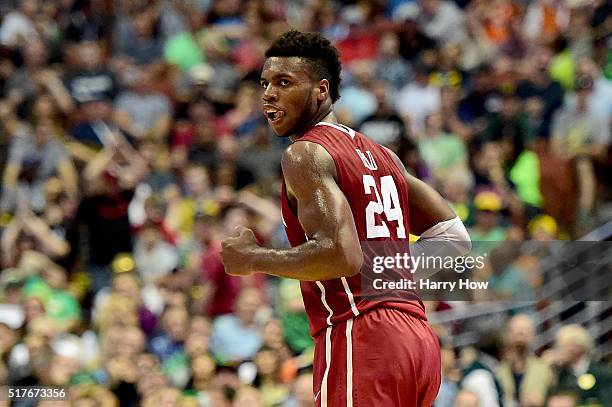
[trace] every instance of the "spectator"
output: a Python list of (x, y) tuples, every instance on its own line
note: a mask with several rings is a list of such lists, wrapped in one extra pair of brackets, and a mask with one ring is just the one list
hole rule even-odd
[(167, 40), (176, 35), (189, 31), (190, 17), (192, 15), (198, 15), (207, 11), (211, 4), (205, 0), (198, 0), (193, 2), (181, 0), (174, 2), (163, 2), (159, 10), (160, 25), (163, 38)]
[(60, 79), (59, 75), (47, 65), (49, 57), (47, 48), (43, 42), (34, 40), (24, 44), (20, 50), (23, 54), (23, 66), (11, 74), (6, 81), (4, 92), (7, 93), (9, 105), (19, 110), (20, 116), (26, 116), (26, 113), (39, 92), (48, 92), (53, 98), (63, 112), (70, 113), (73, 107), (70, 96)]
[(498, 173), (491, 173), (490, 176), (497, 188), (505, 194), (509, 207), (512, 216), (516, 216), (527, 217), (529, 220), (539, 213), (543, 200), (541, 189), (541, 172), (540, 158), (532, 149), (526, 148), (525, 144), (520, 140), (513, 140), (509, 138), (503, 138), (498, 144), (501, 151), (503, 177)]
[(547, 137), (550, 135), (550, 129), (553, 116), (557, 110), (562, 105), (564, 92), (560, 83), (551, 79), (548, 73), (550, 62), (552, 56), (549, 49), (541, 48), (531, 56), (532, 63), (525, 65), (525, 78), (518, 84), (517, 93), (519, 97), (527, 103), (535, 104), (541, 118), (541, 122), (537, 129), (537, 135)]
[(313, 382), (312, 373), (302, 373), (296, 378), (291, 395), (287, 401), (281, 406), (286, 407), (315, 407), (315, 403), (312, 397), (313, 391), (312, 392)]
[[(133, 249), (128, 214), (128, 205), (134, 194), (134, 189), (146, 174), (146, 165), (136, 152), (123, 137), (119, 136), (115, 133), (108, 134), (109, 142), (84, 169), (84, 176), (87, 196), (82, 202), (79, 211), (79, 218), (88, 228), (90, 250), (89, 262), (93, 291), (96, 292), (110, 284), (110, 271), (108, 267), (116, 255), (123, 252), (129, 252)], [(107, 245), (108, 240), (115, 243), (111, 246)]]
[(532, 406), (543, 406), (548, 392), (548, 388), (552, 381), (552, 373), (546, 363), (535, 356), (532, 352), (532, 345), (535, 335), (535, 327), (530, 317), (524, 314), (520, 314), (511, 318), (507, 325), (507, 348), (500, 367), (499, 380), (504, 390), (505, 397), (505, 403), (511, 405), (515, 403)]
[(434, 405), (436, 407), (454, 407), (459, 401), (459, 391), (457, 383), (458, 382), (456, 362), (455, 350), (445, 347), (441, 349), (442, 371), (442, 380), (439, 392), (436, 398)]
[(491, 267), (492, 274), (489, 278), (489, 287), (494, 298), (510, 300), (518, 300), (527, 301), (532, 300), (535, 296), (533, 289), (529, 284), (526, 274), (521, 271), (519, 263), (520, 247), (515, 243), (511, 241), (507, 241), (491, 250), (489, 259)]
[(209, 166), (215, 163), (218, 158), (218, 145), (219, 139), (228, 135), (228, 131), (222, 118), (215, 115), (213, 104), (206, 99), (198, 98), (190, 103), (187, 108), (187, 117), (177, 120), (171, 139), (172, 153), (174, 160), (180, 161), (180, 166), (187, 162), (197, 162), (205, 166)]
[(174, 306), (165, 310), (161, 321), (162, 329), (160, 333), (151, 339), (149, 345), (153, 353), (159, 357), (165, 374), (172, 385), (182, 389), (187, 383), (189, 379), (188, 361), (185, 352), (185, 341), (187, 337), (188, 317), (187, 309), (181, 306)]
[(154, 18), (151, 8), (134, 12), (134, 14), (130, 16), (131, 20), (127, 21), (127, 19), (122, 21), (123, 25), (123, 31), (118, 34), (118, 39), (116, 51), (116, 55), (121, 56), (126, 58), (135, 64), (141, 66), (160, 60), (163, 54), (163, 45), (161, 41), (154, 32)]
[(44, 218), (34, 215), (23, 199), (15, 218), (7, 226), (1, 238), (2, 250), (2, 256), (5, 266), (30, 266), (32, 261), (39, 267), (47, 266), (52, 267), (60, 267), (51, 260), (60, 259), (68, 254), (70, 250), (70, 244), (58, 231), (51, 228)]
[(415, 73), (415, 80), (404, 87), (396, 94), (395, 105), (398, 112), (403, 116), (407, 118), (411, 124), (411, 132), (417, 140), (424, 133), (426, 117), (440, 108), (440, 90), (429, 84), (429, 80), (430, 68), (420, 62), (414, 67)]
[(386, 82), (389, 87), (395, 91), (397, 91), (406, 85), (406, 84), (412, 77), (412, 70), (409, 64), (400, 54), (400, 43), (397, 34), (393, 32), (387, 32), (381, 37), (379, 45), (379, 52), (380, 56), (376, 66), (376, 77), (381, 79)]
[(352, 81), (344, 87), (342, 91), (344, 98), (340, 99), (336, 104), (339, 114), (344, 117), (346, 122), (353, 126), (357, 125), (367, 117), (373, 114), (376, 110), (377, 101), (371, 89), (374, 77), (374, 71), (375, 67), (372, 61), (358, 61), (351, 64)]
[(170, 103), (165, 95), (155, 91), (153, 87), (155, 83), (155, 74), (150, 68), (137, 70), (133, 74), (130, 90), (124, 92), (119, 94), (115, 102), (115, 114), (114, 118), (118, 126), (124, 131), (139, 139), (149, 137), (153, 139), (163, 141), (167, 139), (170, 126), (170, 118), (172, 113)]
[[(461, 382), (461, 388), (472, 392), (477, 396), (478, 400), (477, 404), (472, 401), (460, 405), (479, 405), (490, 407), (503, 406), (503, 401), (504, 395), (502, 387), (496, 377), (499, 370), (499, 364), (502, 353), (502, 339), (496, 332), (490, 331), (482, 335), (476, 347), (477, 351), (476, 359), (465, 368), (463, 378)], [(461, 397), (461, 391), (457, 398), (462, 401), (463, 397), (469, 400), (467, 396)]]
[(358, 61), (372, 61), (375, 57), (378, 51), (379, 38), (376, 32), (371, 30), (367, 30), (364, 23), (367, 19), (367, 13), (364, 9), (357, 6), (347, 6), (341, 13), (340, 19), (348, 26), (348, 32), (344, 38), (339, 39), (338, 44), (338, 50), (340, 51), (342, 64), (346, 66)]
[(502, 94), (499, 111), (489, 115), (487, 119), (487, 127), (484, 133), (484, 139), (496, 141), (503, 139), (511, 139), (512, 142), (521, 142), (524, 146), (532, 141), (535, 135), (532, 125), (521, 110), (521, 105), (514, 91), (509, 90)]
[(77, 175), (73, 164), (70, 160), (64, 145), (58, 140), (52, 132), (52, 126), (50, 122), (43, 121), (36, 123), (33, 130), (13, 139), (9, 153), (9, 160), (4, 175), (3, 183), (2, 206), (3, 211), (14, 212), (17, 207), (19, 195), (31, 202), (32, 209), (36, 212), (41, 212), (46, 205), (45, 186), (47, 181), (53, 176), (57, 174), (62, 183), (62, 187), (71, 199), (76, 199), (77, 191)]
[(260, 112), (256, 109), (258, 93), (254, 84), (247, 82), (241, 85), (236, 96), (236, 101), (235, 108), (226, 113), (224, 118), (231, 131), (238, 139), (254, 135), (262, 122)]
[[(501, 216), (500, 212), (503, 208), (503, 201), (499, 194), (493, 191), (488, 191), (484, 190), (478, 193), (474, 199), (474, 205), (477, 212), (475, 216), (475, 222), (474, 226), (470, 228), (470, 236), (474, 242), (500, 242), (506, 240), (506, 230), (501, 224)], [(475, 250), (477, 245), (475, 245), (473, 250)]]
[(492, 68), (488, 65), (483, 64), (472, 75), (471, 85), (467, 90), (467, 95), (459, 102), (458, 111), (459, 116), (464, 122), (477, 124), (482, 121), (484, 131), (484, 120), (492, 108), (492, 98), (495, 94), (494, 83), (492, 75)]
[[(167, 38), (164, 45), (164, 57), (168, 62), (177, 66), (182, 70), (186, 71), (204, 61), (204, 54), (198, 45), (197, 40), (198, 31), (201, 26), (203, 15), (199, 10), (195, 10), (183, 1), (179, 1), (176, 6), (169, 2), (164, 2), (163, 7), (165, 12), (161, 16), (161, 23), (166, 32), (170, 31), (171, 35), (166, 34), (165, 38)], [(168, 28), (174, 24), (178, 26), (175, 28)]]
[(112, 24), (114, 20), (112, 13), (112, 9), (102, 1), (97, 0), (85, 3), (74, 3), (70, 4), (66, 3), (58, 5), (59, 28), (63, 37), (69, 42), (94, 41), (106, 41), (110, 36)]
[(446, 43), (462, 39), (465, 33), (463, 17), (459, 8), (453, 2), (444, 0), (426, 0), (421, 3), (421, 9), (419, 15), (418, 21), (424, 32), (427, 36), (441, 43)]
[(152, 222), (148, 222), (141, 226), (139, 233), (134, 246), (134, 257), (136, 262), (136, 266), (141, 276), (142, 281), (146, 284), (152, 284), (167, 276), (175, 269), (179, 266), (179, 254), (175, 246), (165, 239), (158, 225)]
[[(160, 143), (155, 140), (149, 139), (143, 139), (138, 144), (138, 152), (146, 162), (149, 175), (138, 187), (144, 187), (147, 192), (143, 196), (143, 198), (156, 197), (151, 194), (160, 194), (168, 190), (171, 186), (175, 186), (176, 180), (175, 174), (171, 171), (170, 164), (170, 153), (165, 143)], [(161, 216), (166, 215), (163, 212)], [(161, 219), (155, 219), (156, 222)]]
[(461, 51), (458, 45), (454, 44), (445, 44), (436, 55), (436, 69), (433, 70), (430, 76), (430, 82), (437, 87), (449, 87), (455, 89), (460, 89), (466, 80), (466, 74), (459, 65), (459, 58)]
[(170, 202), (167, 215), (170, 229), (173, 231), (179, 232), (183, 235), (190, 235), (193, 231), (193, 224), (196, 214), (211, 216), (216, 216), (220, 209), (218, 204), (215, 200), (211, 188), (209, 174), (206, 168), (201, 166), (194, 166), (186, 169), (184, 180), (185, 185), (185, 197), (178, 195)]
[(255, 288), (246, 288), (241, 291), (236, 303), (235, 314), (229, 314), (218, 317), (213, 324), (211, 342), (211, 350), (216, 359), (226, 362), (236, 362), (254, 357), (262, 343), (261, 335), (256, 325), (255, 317), (262, 304), (261, 294)]
[[(233, 312), (236, 305), (237, 307), (237, 298), (242, 289), (246, 287), (255, 287), (263, 292), (265, 285), (263, 275), (255, 275), (250, 278), (240, 278), (226, 274), (224, 270), (220, 255), (222, 237), (231, 235), (238, 226), (244, 226), (249, 225), (249, 220), (247, 212), (244, 207), (230, 207), (225, 213), (222, 224), (212, 225), (210, 233), (207, 237), (208, 245), (207, 249), (202, 260), (203, 281), (210, 286), (211, 294), (207, 306), (207, 313), (212, 316), (218, 316), (224, 314)], [(256, 229), (256, 235), (261, 236)]]
[[(249, 138), (241, 147), (245, 153), (237, 158), (239, 167), (253, 174), (256, 179), (260, 180), (264, 183), (274, 180), (278, 172), (280, 165), (280, 158), (282, 155), (282, 145), (274, 139), (270, 137), (268, 130), (264, 125), (259, 125), (254, 136)], [(257, 205), (252, 206), (257, 207)]]
[(143, 331), (149, 338), (153, 334), (155, 329), (158, 315), (160, 315), (163, 309), (163, 301), (157, 289), (151, 286), (146, 286), (141, 288), (140, 282), (135, 274), (126, 271), (113, 275), (111, 290), (103, 290), (96, 296), (93, 311), (94, 316), (103, 311), (109, 301), (116, 295), (118, 295), (133, 302), (137, 310), (138, 320)]
[(402, 57), (411, 63), (414, 64), (423, 51), (435, 48), (435, 41), (431, 38), (426, 36), (416, 20), (418, 13), (418, 6), (408, 4), (407, 11), (404, 16), (398, 15), (398, 19), (402, 20), (402, 26), (399, 33), (400, 45), (400, 53)]
[(119, 85), (114, 75), (109, 69), (105, 67), (102, 52), (99, 43), (92, 41), (84, 41), (76, 47), (78, 58), (78, 64), (66, 80), (68, 90), (73, 98), (77, 103), (81, 103), (92, 100), (95, 97), (104, 97), (112, 100), (118, 92)]
[(91, 161), (102, 148), (110, 142), (109, 137), (109, 133), (122, 133), (122, 135), (130, 140), (132, 136), (121, 131), (113, 119), (113, 112), (112, 101), (108, 96), (103, 93), (93, 93), (81, 101), (80, 108), (82, 114), (83, 120), (71, 129), (71, 138), (68, 144), (71, 154), (78, 162), (83, 163)]
[(277, 405), (287, 398), (288, 394), (288, 389), (284, 384), (280, 383), (279, 377), (280, 365), (280, 359), (277, 353), (270, 349), (262, 348), (254, 357), (254, 362), (257, 369), (257, 374), (256, 381), (261, 392), (262, 405)]
[(203, 393), (212, 389), (213, 385), (213, 381), (216, 371), (216, 364), (213, 358), (207, 354), (201, 354), (191, 358), (191, 367), (192, 371), (191, 382), (188, 387)]
[(438, 112), (430, 114), (426, 120), (426, 127), (424, 137), (419, 140), (418, 145), (420, 153), (436, 180), (441, 180), (451, 173), (456, 172), (463, 173), (468, 171), (467, 152), (464, 144), (456, 135), (444, 132), (443, 127), (442, 115)]
[(576, 91), (574, 97), (568, 99), (562, 109), (556, 114), (553, 124), (553, 138), (552, 142), (553, 152), (560, 157), (567, 160), (572, 160), (576, 170), (576, 177), (578, 181), (578, 218), (584, 228), (591, 222), (592, 213), (595, 197), (595, 187), (596, 183), (592, 162), (601, 158), (610, 143), (610, 136), (609, 115), (603, 115), (589, 105), (588, 101), (593, 88), (593, 80), (588, 77), (578, 77), (575, 85)]
[(556, 377), (556, 384), (552, 387), (557, 391), (565, 391), (570, 392), (577, 396), (579, 403), (599, 403), (603, 404), (612, 399), (610, 392), (612, 376), (612, 372), (609, 367), (593, 362), (590, 355), (593, 349), (593, 340), (587, 330), (579, 325), (573, 324), (562, 327), (556, 334), (554, 348), (546, 355), (554, 370)]
[(459, 106), (462, 90), (446, 86), (441, 89), (441, 112), (444, 129), (457, 135), (462, 140), (465, 142), (469, 142), (482, 130), (481, 126), (464, 121), (459, 114)]
[(39, 4), (38, 0), (26, 0), (19, 2), (19, 8), (13, 10), (4, 17), (0, 29), (0, 43), (5, 46), (12, 47), (23, 45), (24, 41), (38, 40), (40, 38), (35, 25), (34, 20), (39, 8)]
[(280, 316), (284, 338), (288, 346), (296, 353), (301, 353), (307, 350), (313, 346), (312, 338), (310, 337), (308, 323), (301, 294), (299, 290), (299, 284), (290, 280), (283, 280), (280, 284), (279, 290), (278, 309)]
[[(610, 107), (612, 100), (612, 85), (609, 80), (605, 78), (597, 65), (592, 59), (586, 58), (582, 58), (576, 62), (576, 71), (578, 76), (589, 78), (593, 81), (593, 90), (589, 97), (589, 108), (597, 112), (605, 117), (609, 117), (612, 113), (612, 109)], [(569, 97), (571, 98), (572, 94), (570, 93)]]
[[(263, 63), (260, 54), (250, 56), (257, 59), (254, 61), (244, 61), (241, 70), (233, 62), (232, 49), (230, 44), (230, 40), (221, 33), (214, 30), (207, 30), (200, 38), (199, 42), (205, 53), (206, 57), (206, 64), (201, 67), (203, 71), (205, 67), (211, 72), (210, 77), (217, 79), (206, 81), (208, 97), (214, 102), (222, 106), (227, 106), (231, 105), (236, 92), (240, 87), (241, 74), (249, 70), (249, 66), (258, 66)], [(240, 55), (235, 55), (239, 63), (240, 61)]]
[(381, 81), (373, 82), (372, 91), (377, 101), (377, 109), (373, 114), (365, 118), (361, 123), (358, 130), (375, 141), (388, 147), (395, 151), (399, 149), (400, 140), (408, 138), (405, 122), (399, 116), (392, 106), (392, 102), (390, 99), (390, 93), (387, 84)]

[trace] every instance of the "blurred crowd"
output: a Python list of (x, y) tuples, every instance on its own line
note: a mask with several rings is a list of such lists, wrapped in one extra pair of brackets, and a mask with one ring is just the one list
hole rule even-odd
[[(342, 96), (335, 107), (339, 120), (396, 151), (410, 171), (443, 193), (469, 228), (473, 242), (570, 240), (584, 234), (605, 220), (610, 208), (612, 68), (610, 3), (604, 0), (391, 0), (385, 1), (255, 0), (0, 0), (0, 166), (2, 177), (0, 204), (0, 382), (15, 385), (71, 385), (73, 406), (312, 406), (312, 344), (297, 282), (255, 276), (241, 279), (225, 275), (219, 254), (221, 241), (241, 225), (251, 227), (262, 245), (288, 246), (280, 215), (280, 158), (287, 141), (273, 137), (260, 110), (259, 74), (267, 45), (290, 27), (324, 33), (341, 50), (343, 66)], [(500, 405), (542, 406), (611, 405), (612, 376), (609, 366), (590, 362), (593, 339), (581, 326), (569, 325), (559, 331), (554, 347), (536, 357), (532, 347), (537, 311), (499, 322), (497, 331), (484, 331), (476, 347), (457, 349), (444, 344), (457, 327), (437, 326), (443, 345), (444, 382), (436, 406), (485, 407)], [(534, 266), (505, 253), (482, 279), (497, 279), (500, 297), (511, 299)], [(427, 303), (432, 312), (452, 305)], [(15, 406), (37, 405), (23, 400)]]

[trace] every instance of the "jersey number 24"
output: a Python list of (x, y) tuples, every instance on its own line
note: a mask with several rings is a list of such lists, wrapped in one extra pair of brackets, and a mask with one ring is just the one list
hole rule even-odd
[[(402, 210), (400, 206), (398, 192), (393, 177), (390, 175), (384, 176), (380, 178), (380, 193), (377, 187), (375, 178), (371, 175), (363, 175), (364, 192), (373, 196), (374, 200), (370, 201), (366, 207), (366, 218), (367, 238), (381, 238), (390, 237), (391, 235), (388, 223), (394, 221), (397, 223), (396, 230), (396, 236), (401, 239), (406, 237)], [(376, 223), (376, 214), (380, 215), (384, 213), (387, 223), (381, 219), (381, 223)]]

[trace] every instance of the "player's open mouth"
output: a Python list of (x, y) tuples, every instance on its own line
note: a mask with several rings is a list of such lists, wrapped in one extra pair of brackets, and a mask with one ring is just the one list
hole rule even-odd
[(271, 124), (275, 123), (279, 121), (283, 117), (284, 117), (285, 113), (284, 111), (271, 108), (268, 108), (264, 110), (265, 115)]

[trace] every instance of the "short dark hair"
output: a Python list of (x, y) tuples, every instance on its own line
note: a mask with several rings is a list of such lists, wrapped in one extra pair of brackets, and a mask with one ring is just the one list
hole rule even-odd
[(307, 60), (311, 72), (317, 75), (318, 79), (328, 79), (330, 86), (330, 93), (333, 103), (339, 99), (339, 88), (341, 80), (341, 69), (340, 54), (338, 50), (333, 46), (329, 40), (319, 33), (313, 32), (302, 32), (295, 30), (289, 30), (275, 40), (265, 53), (265, 58), (276, 57), (300, 57)]

